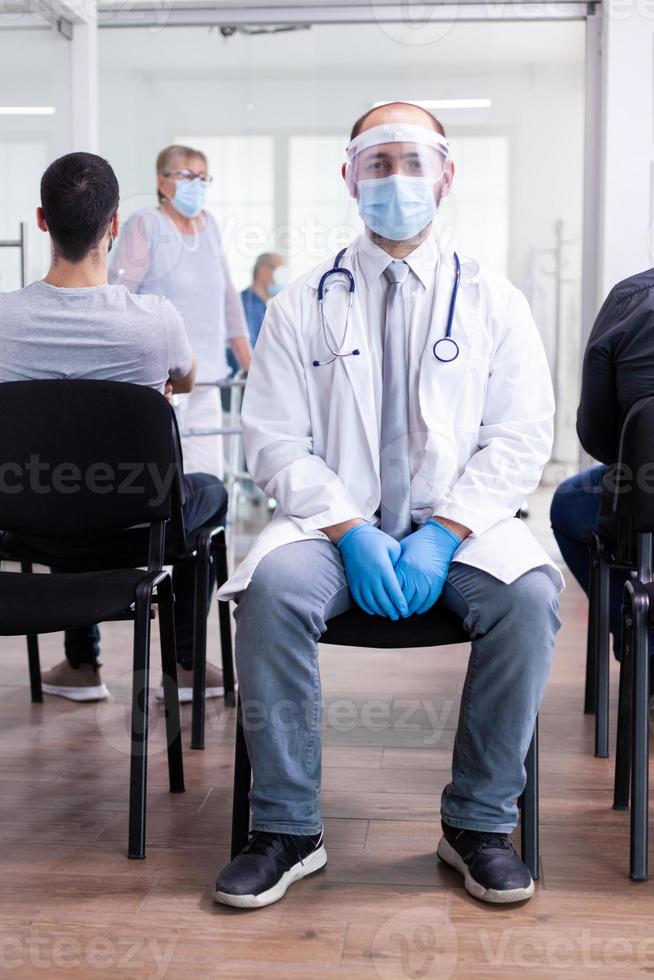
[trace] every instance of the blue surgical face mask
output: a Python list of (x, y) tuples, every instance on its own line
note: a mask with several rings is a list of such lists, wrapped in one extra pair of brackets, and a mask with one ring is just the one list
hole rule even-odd
[(359, 213), (366, 226), (383, 238), (395, 241), (405, 241), (413, 238), (429, 225), (436, 213), (437, 205), (434, 194), (434, 181), (428, 178), (399, 175), (395, 174), (385, 178), (360, 180), (357, 185), (357, 201)]
[(269, 298), (273, 298), (275, 296), (280, 292), (283, 287), (279, 284), (274, 282), (269, 285), (267, 290)]
[(198, 178), (190, 180), (179, 180), (175, 181), (175, 194), (170, 200), (171, 205), (181, 214), (189, 219), (197, 216), (203, 208), (206, 202), (207, 190), (207, 184)]

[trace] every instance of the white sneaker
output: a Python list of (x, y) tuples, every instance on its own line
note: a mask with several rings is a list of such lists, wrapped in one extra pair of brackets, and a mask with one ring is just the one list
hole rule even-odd
[(75, 668), (65, 659), (51, 669), (42, 672), (42, 691), (47, 694), (58, 696), (77, 702), (88, 702), (105, 700), (110, 697), (110, 692), (102, 681), (99, 669), (101, 665), (83, 664)]
[[(206, 676), (205, 699), (220, 697), (224, 696), (224, 688), (221, 669), (207, 661), (206, 668)], [(193, 669), (187, 670), (177, 665), (178, 690), (180, 703), (192, 703), (193, 689)], [(164, 698), (163, 691), (163, 678), (160, 687), (155, 690), (155, 700), (162, 702)]]

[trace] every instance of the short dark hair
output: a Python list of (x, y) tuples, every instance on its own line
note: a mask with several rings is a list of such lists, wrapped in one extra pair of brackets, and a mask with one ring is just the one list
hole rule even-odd
[(42, 176), (40, 189), (43, 214), (53, 242), (55, 255), (71, 262), (78, 262), (85, 258), (98, 244), (118, 208), (119, 200), (119, 188), (117, 178), (110, 164), (104, 159), (94, 154), (83, 152), (75, 152), (62, 156), (51, 163)]
[[(435, 131), (445, 138), (446, 136), (444, 128), (438, 119), (428, 110), (413, 103), (399, 102), (388, 103), (395, 106), (409, 105), (420, 109), (429, 119), (432, 126)], [(359, 135), (366, 121), (370, 115), (383, 106), (375, 106), (358, 118), (353, 127), (350, 136), (350, 141)]]

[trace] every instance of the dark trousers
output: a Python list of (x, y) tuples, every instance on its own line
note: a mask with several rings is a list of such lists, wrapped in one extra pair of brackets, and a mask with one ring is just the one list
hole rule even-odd
[[(558, 488), (553, 498), (550, 514), (552, 529), (566, 564), (585, 593), (589, 595), (590, 579), (590, 567), (589, 546), (592, 534), (597, 528), (600, 509), (602, 480), (607, 467), (603, 465), (598, 465), (564, 481)], [(614, 651), (618, 657), (621, 649), (622, 626), (621, 611), (625, 584), (629, 573), (623, 570), (611, 569), (610, 584), (609, 627), (614, 639)]]
[[(204, 526), (217, 526), (225, 523), (228, 503), (225, 487), (218, 478), (204, 473), (197, 473), (184, 476), (185, 500), (183, 509), (185, 530), (189, 532)], [(192, 669), (193, 649), (194, 591), (195, 584), (194, 562), (184, 561), (173, 565), (173, 585), (175, 596), (175, 628), (178, 663), (185, 669)], [(83, 664), (95, 664), (99, 655), (100, 631), (96, 625), (86, 628), (67, 631), (65, 635), (65, 654), (71, 665), (77, 667)], [(207, 614), (215, 583), (213, 564), (210, 573), (209, 593), (207, 597)]]

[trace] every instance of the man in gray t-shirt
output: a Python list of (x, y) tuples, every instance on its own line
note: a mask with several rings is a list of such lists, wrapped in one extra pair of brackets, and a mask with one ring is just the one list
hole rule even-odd
[[(192, 391), (197, 367), (183, 321), (174, 306), (161, 296), (130, 293), (125, 286), (107, 284), (107, 255), (119, 230), (117, 179), (108, 162), (93, 154), (73, 152), (51, 163), (41, 181), (41, 207), (36, 210), (38, 227), (52, 238), (52, 263), (45, 278), (15, 292), (0, 294), (0, 382), (46, 379), (83, 379), (110, 380), (147, 385), (167, 395)], [(96, 626), (65, 633), (66, 660), (43, 673), (43, 691), (78, 701), (102, 700), (110, 695), (98, 672), (99, 632)], [(188, 561), (174, 566), (175, 614), (180, 700), (192, 700), (192, 679), (194, 598), (194, 569)], [(187, 530), (224, 524), (227, 506), (226, 490), (218, 478), (201, 472), (184, 476), (185, 488), (184, 522)], [(223, 693), (221, 672), (210, 663), (207, 667), (207, 697)]]
[(172, 303), (160, 296), (131, 294), (125, 286), (104, 284), (81, 287), (59, 286), (42, 279), (31, 284), (24, 289), (0, 295), (0, 381), (69, 378), (130, 382), (155, 388), (163, 393), (166, 382), (187, 381), (175, 387), (188, 389), (193, 370), (194, 358), (182, 319)]

